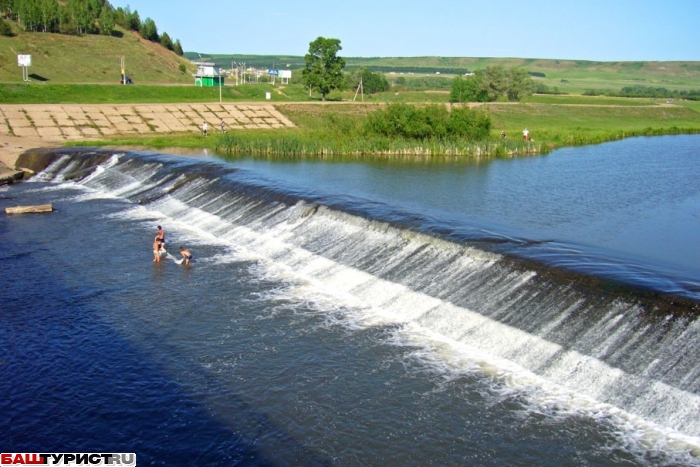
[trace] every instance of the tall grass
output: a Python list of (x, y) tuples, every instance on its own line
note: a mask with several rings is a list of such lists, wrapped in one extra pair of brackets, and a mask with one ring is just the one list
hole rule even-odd
[(215, 149), (219, 154), (238, 155), (256, 155), (301, 158), (320, 158), (344, 156), (366, 157), (447, 156), (490, 157), (503, 157), (548, 152), (548, 146), (520, 141), (508, 141), (489, 138), (490, 120), (486, 114), (464, 108), (448, 112), (444, 106), (410, 106), (403, 104), (393, 104), (364, 115), (333, 113), (324, 114), (314, 127), (283, 134), (275, 132), (263, 133), (227, 133), (218, 140)]
[(478, 158), (485, 157), (508, 157), (548, 153), (549, 147), (543, 144), (510, 142), (502, 142), (497, 140), (475, 141), (443, 140), (410, 140), (402, 138), (397, 139), (382, 137), (329, 139), (310, 132), (287, 136), (273, 135), (229, 134), (221, 136), (215, 146), (216, 153), (234, 156), (246, 155), (257, 156), (273, 156), (287, 158), (310, 158), (363, 157), (388, 158), (414, 156), (426, 156), (447, 157), (454, 156)]

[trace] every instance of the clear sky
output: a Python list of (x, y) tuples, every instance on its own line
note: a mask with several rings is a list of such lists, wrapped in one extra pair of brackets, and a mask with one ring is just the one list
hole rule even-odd
[(305, 55), (310, 42), (319, 36), (341, 39), (342, 55), (349, 57), (423, 56), (548, 58), (605, 61), (689, 60), (700, 61), (700, 0), (413, 0), (355, 0), (336, 2), (325, 0), (217, 0), (203, 1), (181, 0), (110, 0), (114, 7), (128, 7), (138, 12), (142, 21), (148, 17), (154, 20), (160, 33), (166, 32), (174, 39), (179, 39), (185, 51), (220, 54)]

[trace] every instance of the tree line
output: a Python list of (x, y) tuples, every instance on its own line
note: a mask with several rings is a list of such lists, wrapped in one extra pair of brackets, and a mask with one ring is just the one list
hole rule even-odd
[[(309, 44), (309, 52), (305, 56), (305, 66), (302, 70), (302, 81), (309, 89), (320, 92), (323, 100), (334, 89), (357, 88), (361, 81), (365, 92), (372, 93), (388, 91), (391, 87), (384, 74), (371, 72), (367, 67), (345, 74), (343, 70), (346, 64), (346, 60), (338, 55), (342, 48), (340, 39), (319, 37)], [(515, 67), (507, 69), (499, 65), (485, 68), (465, 77), (456, 76), (452, 82), (450, 102), (485, 102), (503, 100), (517, 101), (533, 92), (534, 83), (528, 72), (524, 69)], [(405, 78), (401, 77), (402, 83), (406, 83)], [(408, 114), (402, 109), (404, 117)], [(383, 117), (389, 118), (389, 114)]]
[(460, 76), (455, 77), (452, 83), (450, 98), (450, 102), (491, 102), (500, 100), (519, 101), (523, 96), (531, 95), (534, 88), (534, 83), (529, 74), (525, 69), (514, 67), (509, 69), (499, 66), (489, 66), (466, 77)]
[(620, 91), (602, 90), (587, 90), (582, 94), (592, 96), (601, 95), (617, 97), (652, 98), (672, 98), (677, 99), (700, 100), (700, 90), (670, 90), (664, 87), (657, 87), (640, 85), (624, 86)]
[(0, 33), (7, 35), (12, 35), (11, 29), (5, 20), (15, 21), (23, 31), (77, 35), (92, 34), (115, 35), (117, 25), (124, 29), (136, 31), (145, 39), (158, 43), (179, 55), (183, 55), (183, 50), (179, 39), (173, 41), (166, 31), (159, 35), (155, 20), (148, 18), (141, 20), (137, 10), (131, 11), (129, 7), (116, 9), (106, 0), (0, 0)]

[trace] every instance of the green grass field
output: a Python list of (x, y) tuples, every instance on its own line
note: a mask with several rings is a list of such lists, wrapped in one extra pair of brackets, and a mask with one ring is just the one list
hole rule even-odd
[(700, 115), (698, 106), (630, 105), (613, 104), (609, 105), (573, 105), (538, 103), (524, 103), (526, 104), (488, 105), (495, 132), (505, 131), (513, 137), (520, 138), (523, 129), (528, 128), (535, 140), (558, 146), (597, 143), (638, 135), (689, 133), (700, 133)]
[[(221, 89), (196, 87), (193, 83), (194, 64), (131, 32), (119, 31), (115, 37), (95, 36), (73, 36), (21, 32), (15, 37), (0, 36), (0, 102), (4, 104), (88, 104), (216, 102), (269, 102), (278, 106), (299, 128), (288, 130), (244, 130), (245, 138), (263, 145), (265, 141), (295, 139), (301, 145), (314, 138), (337, 138), (326, 130), (331, 118), (361, 119), (379, 105), (396, 102), (423, 104), (448, 104), (451, 81), (458, 72), (482, 69), (488, 66), (521, 67), (541, 75), (532, 79), (563, 94), (529, 96), (520, 103), (483, 104), (493, 123), (492, 141), (498, 144), (501, 131), (506, 131), (509, 141), (520, 141), (522, 129), (527, 127), (539, 145), (547, 148), (565, 145), (596, 143), (633, 135), (700, 132), (700, 102), (676, 100), (670, 107), (664, 99), (640, 99), (584, 96), (586, 90), (618, 90), (629, 85), (664, 87), (670, 90), (700, 90), (700, 62), (603, 62), (506, 58), (427, 57), (346, 57), (349, 69), (365, 66), (385, 73), (392, 86), (391, 91), (372, 95), (355, 95), (355, 88), (331, 92), (328, 105), (307, 105), (321, 100), (318, 94), (309, 95), (308, 89), (298, 82), (303, 56), (203, 55), (228, 68), (233, 60), (262, 68), (273, 67), (294, 69), (292, 84), (283, 86), (264, 83), (231, 86), (231, 80)], [(192, 135), (173, 135), (145, 140), (141, 138), (116, 139), (108, 143), (147, 145), (161, 148), (176, 146), (191, 147), (216, 146), (215, 138), (205, 142)], [(16, 54), (31, 54), (30, 83), (22, 83), (21, 70), (17, 65)], [(135, 85), (119, 86), (121, 56), (126, 59), (126, 71), (134, 80)], [(179, 69), (185, 63), (186, 73)]]
[(7, 104), (66, 104), (70, 103), (93, 104), (116, 103), (169, 103), (192, 102), (218, 102), (220, 97), (224, 102), (241, 101), (266, 101), (266, 93), (270, 93), (272, 102), (308, 100), (308, 93), (300, 85), (287, 88), (274, 87), (269, 84), (249, 84), (237, 86), (223, 86), (220, 91), (218, 87), (199, 87), (192, 84), (184, 85), (120, 85), (82, 84), (78, 85), (64, 84), (0, 84), (0, 102)]
[[(530, 149), (543, 152), (557, 147), (600, 143), (632, 136), (686, 133), (700, 133), (700, 102), (680, 102), (671, 106), (651, 100), (635, 100), (631, 103), (622, 98), (600, 98), (580, 96), (575, 98), (560, 98), (555, 103), (541, 102), (485, 104), (479, 107), (490, 115), (492, 123), (491, 139), (480, 143), (480, 149), (466, 141), (462, 146), (453, 142), (442, 146), (429, 142), (418, 143), (413, 146), (436, 155), (459, 154), (469, 156), (486, 151), (491, 155), (526, 154)], [(343, 133), (352, 134), (368, 113), (376, 110), (381, 102), (337, 102), (326, 105), (277, 101), (275, 107), (297, 125), (296, 129), (250, 130), (230, 133), (225, 143), (218, 134), (209, 139), (193, 135), (173, 135), (155, 138), (122, 137), (97, 144), (148, 146), (160, 149), (174, 147), (221, 149), (225, 152), (233, 150), (248, 154), (259, 150), (265, 158), (271, 152), (301, 154), (308, 153), (308, 157), (330, 157), (329, 153), (345, 151), (349, 154), (374, 153), (381, 156), (381, 147), (386, 154), (398, 151), (409, 151), (410, 145), (396, 144), (385, 141), (365, 141), (361, 138), (344, 138)], [(521, 131), (527, 127), (534, 141), (530, 147), (523, 145)], [(503, 130), (508, 135), (505, 141), (499, 137)]]

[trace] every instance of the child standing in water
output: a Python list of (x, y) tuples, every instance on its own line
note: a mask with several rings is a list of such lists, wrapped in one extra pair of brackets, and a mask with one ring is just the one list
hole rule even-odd
[(154, 257), (153, 262), (160, 262), (161, 256), (160, 243), (157, 237), (154, 241), (153, 246), (153, 251)]
[(190, 251), (181, 246), (179, 249), (184, 261), (185, 265), (190, 265), (190, 263), (192, 259), (192, 255)]

